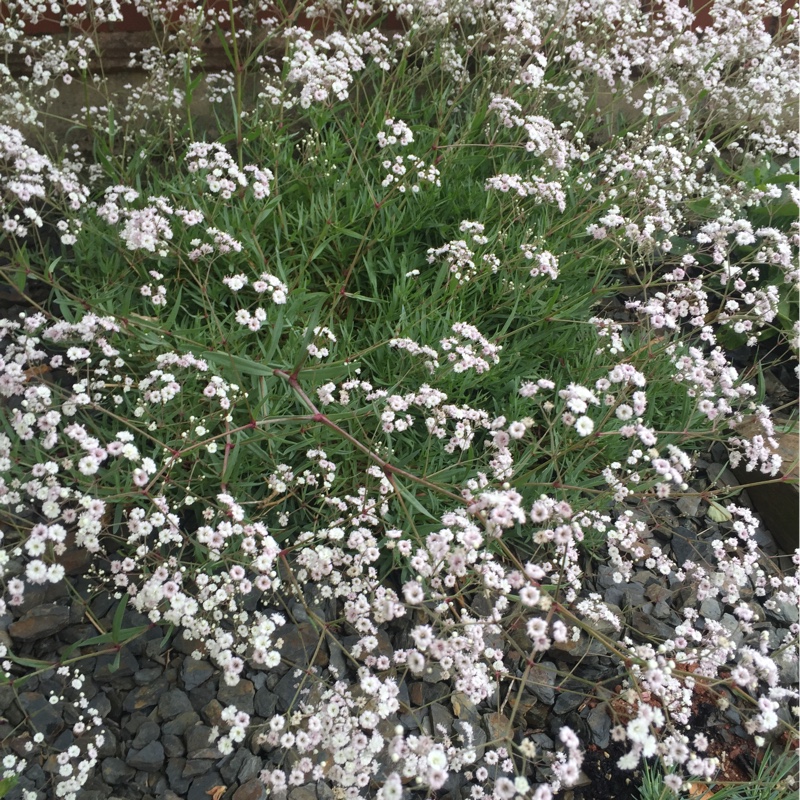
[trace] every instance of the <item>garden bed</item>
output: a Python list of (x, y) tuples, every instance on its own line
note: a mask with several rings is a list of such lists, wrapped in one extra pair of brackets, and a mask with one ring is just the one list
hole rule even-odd
[[(798, 601), (793, 525), (770, 513), (778, 490), (796, 491), (798, 141), (795, 21), (776, 4), (717, 2), (705, 28), (675, 2), (658, 6), (482, 3), (271, 7), (272, 21), (253, 8), (147, 6), (158, 46), (131, 56), (146, 79), (126, 89), (104, 75), (101, 4), (92, 4), (61, 38), (32, 41), (3, 29), (9, 65), (26, 60), (26, 74), (4, 76), (9, 125), (0, 127), (3, 312), (0, 318), (0, 522), (3, 790), (11, 798), (287, 800), (546, 800), (556, 798), (788, 797), (796, 790)], [(46, 134), (61, 85), (83, 83), (87, 107), (59, 113), (71, 137), (61, 149)]]

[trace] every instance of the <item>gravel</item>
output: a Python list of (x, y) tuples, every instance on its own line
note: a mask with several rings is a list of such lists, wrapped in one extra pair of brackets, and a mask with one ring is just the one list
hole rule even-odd
[[(251, 715), (255, 727), (295, 707), (301, 681), (296, 672), (313, 666), (324, 676), (334, 674), (355, 684), (357, 663), (344, 655), (358, 637), (343, 635), (318, 647), (318, 634), (312, 622), (299, 615), (275, 634), (284, 640), (284, 661), (271, 671), (249, 662), (237, 687), (228, 686), (205, 657), (191, 657), (198, 645), (158, 627), (115, 653), (88, 658), (82, 665), (87, 676), (82, 689), (102, 720), (105, 738), (98, 762), (79, 798), (89, 800), (263, 800), (267, 796), (258, 774), (281, 759), (248, 738), (231, 755), (224, 755), (210, 739), (225, 706), (233, 705)], [(409, 732), (471, 738), (479, 761), (484, 757), (486, 744), (507, 736), (529, 736), (544, 751), (553, 751), (558, 729), (569, 723), (592, 748), (580, 786), (572, 790), (576, 800), (616, 796), (600, 777), (623, 753), (611, 739), (614, 712), (610, 703), (623, 674), (604, 646), (592, 637), (585, 636), (556, 645), (535, 664), (520, 658), (513, 695), (520, 698), (516, 713), (493, 697), (477, 707), (436, 669), (400, 685), (404, 706), (394, 722)], [(652, 637), (670, 637), (685, 605), (696, 608), (702, 620), (723, 626), (733, 642), (742, 643), (745, 637), (731, 609), (718, 599), (698, 600), (695, 588), (670, 575), (660, 575), (642, 567), (626, 582), (616, 584), (612, 567), (599, 563), (585, 590), (597, 593), (634, 639), (645, 643)], [(0, 635), (19, 656), (56, 661), (62, 648), (97, 634), (80, 602), (71, 601), (56, 586), (54, 595), (37, 597), (40, 605), (17, 607), (0, 620)], [(13, 729), (27, 717), (57, 752), (72, 745), (76, 708), (69, 702), (50, 703), (64, 683), (51, 669), (20, 687), (16, 698), (12, 688), (0, 686), (0, 735), (10, 741), (14, 752), (25, 752)], [(661, 520), (653, 527), (653, 542), (673, 553), (678, 562), (713, 558), (710, 541), (725, 536), (718, 524), (692, 516), (704, 513), (704, 504), (694, 497), (663, 502)], [(33, 752), (20, 784), (7, 797), (19, 800), (22, 788), (35, 792), (38, 800), (53, 798), (53, 776), (58, 764)], [(760, 633), (774, 639), (799, 619), (796, 607), (779, 603), (767, 610), (751, 600)], [(283, 800), (334, 800), (331, 787), (323, 782), (290, 787)], [(724, 727), (742, 724), (733, 706), (724, 713), (711, 709), (703, 730), (728, 737)], [(396, 647), (407, 647), (408, 631), (395, 623), (392, 634), (381, 630), (378, 652), (390, 656)], [(108, 628), (116, 610), (116, 600), (100, 593), (91, 603), (92, 617)], [(461, 776), (454, 775), (445, 787), (448, 800), (465, 800)], [(707, 481), (733, 479), (719, 464), (709, 459)], [(797, 665), (782, 667), (782, 679), (797, 682)], [(618, 637), (609, 621), (595, 625), (600, 633)], [(125, 626), (143, 624), (137, 614), (126, 614)], [(524, 635), (513, 632), (519, 650), (524, 650)], [(333, 609), (317, 607), (316, 613), (333, 617)], [(767, 531), (760, 531), (765, 544), (774, 548)]]

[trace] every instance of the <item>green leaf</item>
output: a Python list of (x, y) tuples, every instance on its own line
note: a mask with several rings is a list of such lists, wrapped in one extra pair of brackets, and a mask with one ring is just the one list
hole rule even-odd
[(217, 352), (205, 351), (200, 354), (201, 357), (222, 367), (230, 367), (236, 370), (243, 375), (268, 376), (273, 376), (277, 365), (273, 365), (257, 362), (249, 358), (234, 355), (223, 352)]
[(119, 644), (137, 637), (149, 629), (149, 625), (142, 625), (128, 628), (120, 628), (115, 639), (115, 633), (111, 631), (82, 640), (72, 644), (62, 652), (62, 659), (67, 658), (73, 654), (76, 650), (87, 647), (111, 644)]
[(121, 636), (123, 617), (128, 604), (129, 596), (127, 592), (121, 597), (113, 618), (111, 634), (112, 636), (112, 640), (115, 644), (119, 644), (122, 640)]
[(224, 484), (229, 482), (238, 462), (243, 447), (241, 431), (235, 437), (232, 448), (228, 452), (228, 457), (225, 469), (220, 479)]
[(17, 776), (10, 776), (1, 780), (0, 781), (0, 799), (6, 796), (8, 792), (12, 789), (18, 784), (18, 780)]
[(108, 665), (108, 672), (112, 673), (116, 672), (120, 667), (121, 655), (122, 650), (120, 648), (116, 653), (115, 657), (112, 663)]
[(709, 503), (707, 514), (709, 518), (718, 523), (730, 521), (732, 518), (731, 512), (723, 506), (715, 501), (711, 500)]
[(17, 656), (8, 651), (5, 657), (19, 665), (29, 667), (36, 670), (49, 669), (54, 665), (50, 662)]
[(415, 509), (424, 516), (432, 520), (437, 520), (437, 517), (424, 507), (420, 501), (415, 497), (414, 493), (395, 480), (394, 483), (398, 492), (406, 503)]
[(351, 238), (355, 239), (359, 241), (365, 239), (364, 234), (357, 231), (351, 229), (345, 228), (335, 227), (335, 232)]

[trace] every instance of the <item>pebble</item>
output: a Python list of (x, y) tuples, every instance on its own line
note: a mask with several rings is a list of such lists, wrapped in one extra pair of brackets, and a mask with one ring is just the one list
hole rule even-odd
[(172, 734), (180, 736), (184, 734), (188, 729), (193, 727), (200, 722), (200, 717), (198, 713), (192, 710), (181, 713), (173, 719), (162, 726), (163, 733)]
[(548, 661), (544, 661), (528, 667), (528, 676), (526, 680), (526, 688), (536, 696), (540, 701), (546, 705), (551, 706), (555, 703), (555, 691), (554, 687), (556, 680), (558, 671), (556, 665), (552, 662)]
[(611, 721), (608, 708), (605, 704), (599, 704), (591, 709), (586, 719), (594, 744), (601, 748), (607, 747), (610, 740), (610, 735)]
[(692, 518), (696, 517), (702, 499), (696, 494), (689, 494), (677, 499), (676, 506), (683, 516), (688, 518)]
[(131, 766), (139, 770), (147, 772), (155, 772), (161, 770), (164, 764), (165, 758), (165, 753), (163, 745), (158, 741), (152, 741), (140, 750), (131, 749), (126, 758), (126, 762)]
[(175, 758), (170, 758), (167, 764), (166, 771), (166, 775), (170, 788), (182, 798), (184, 798), (192, 779), (182, 776), (186, 765), (186, 758), (177, 757)]
[(687, 561), (697, 562), (699, 560), (708, 562), (713, 560), (713, 550), (709, 542), (699, 539), (696, 533), (686, 527), (680, 526), (674, 530), (673, 538), (670, 543), (676, 562), (680, 568)]
[(256, 777), (262, 769), (262, 759), (255, 755), (246, 748), (242, 747), (237, 750), (220, 768), (220, 772), (223, 778), (228, 785), (232, 784), (236, 780), (243, 784)]
[(156, 706), (161, 696), (170, 689), (169, 684), (166, 678), (162, 676), (152, 683), (144, 686), (137, 687), (132, 691), (127, 693), (123, 701), (123, 709), (130, 713), (134, 711), (146, 709)]
[(238, 710), (243, 711), (251, 715), (254, 713), (254, 684), (249, 680), (241, 678), (237, 685), (232, 687), (222, 682), (217, 697), (222, 706), (234, 705)]
[(93, 676), (95, 681), (105, 683), (112, 681), (118, 681), (123, 678), (131, 677), (138, 671), (138, 661), (128, 647), (124, 647), (116, 654), (104, 654), (97, 658)]
[(64, 728), (63, 711), (63, 703), (51, 704), (48, 698), (37, 692), (20, 692), (19, 697), (19, 703), (28, 718), (33, 729), (45, 735), (46, 738), (51, 740)]
[(111, 785), (115, 785), (125, 783), (129, 783), (134, 777), (136, 773), (135, 769), (120, 758), (113, 757), (102, 760), (101, 773), (104, 781)]
[(673, 628), (648, 614), (642, 611), (633, 611), (631, 618), (631, 625), (634, 635), (638, 634), (639, 636), (667, 639), (673, 635)]
[(134, 739), (131, 743), (131, 747), (135, 749), (140, 749), (159, 738), (161, 730), (159, 724), (151, 720), (146, 720), (139, 728)]
[[(266, 800), (266, 790), (264, 784), (259, 780), (255, 778), (240, 785), (233, 795), (231, 800)], [(316, 795), (313, 796), (316, 800)]]
[(216, 760), (222, 757), (222, 754), (216, 746), (210, 742), (211, 728), (205, 725), (199, 724), (187, 731), (185, 739), (186, 739), (187, 759), (207, 759)]
[(553, 713), (560, 716), (564, 715), (578, 708), (585, 700), (585, 685), (581, 682), (566, 681), (563, 685), (556, 701), (553, 707)]
[(513, 729), (510, 719), (503, 714), (498, 712), (493, 712), (483, 716), (483, 722), (489, 742), (501, 742), (511, 738), (513, 734)]
[(255, 693), (253, 705), (254, 707), (254, 712), (264, 719), (270, 719), (275, 713), (277, 702), (277, 696), (264, 686)]
[(709, 620), (719, 621), (722, 615), (722, 607), (718, 600), (714, 598), (707, 598), (701, 602), (699, 611), (702, 616)]
[(69, 608), (62, 605), (45, 605), (29, 609), (19, 619), (8, 626), (8, 632), (12, 638), (22, 642), (30, 642), (42, 639), (57, 633), (63, 629), (68, 623), (69, 617)]
[(198, 687), (207, 681), (214, 673), (214, 668), (207, 660), (198, 660), (188, 657), (183, 660), (180, 674), (184, 690), (188, 692)]
[(317, 800), (316, 790), (313, 784), (304, 785), (296, 787), (289, 792), (288, 800)]
[(192, 782), (185, 800), (208, 800), (212, 789), (218, 786), (224, 786), (220, 773), (215, 770), (204, 775), (196, 777)]
[(431, 719), (433, 730), (438, 734), (450, 735), (454, 717), (442, 703), (431, 703), (430, 710)]
[(193, 710), (192, 704), (187, 694), (182, 689), (174, 688), (163, 693), (158, 700), (158, 710), (159, 714), (163, 720), (171, 720), (182, 714)]

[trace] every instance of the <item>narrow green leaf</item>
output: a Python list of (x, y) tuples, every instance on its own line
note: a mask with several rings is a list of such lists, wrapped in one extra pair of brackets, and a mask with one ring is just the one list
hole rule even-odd
[(122, 624), (125, 610), (126, 610), (129, 598), (128, 593), (125, 593), (121, 598), (118, 606), (115, 612), (112, 624), (112, 640), (115, 644), (119, 644), (122, 641), (121, 636)]
[(223, 367), (232, 367), (243, 375), (270, 376), (274, 375), (274, 370), (278, 367), (269, 364), (257, 362), (245, 357), (233, 355), (227, 353), (206, 351), (200, 354), (203, 359)]

